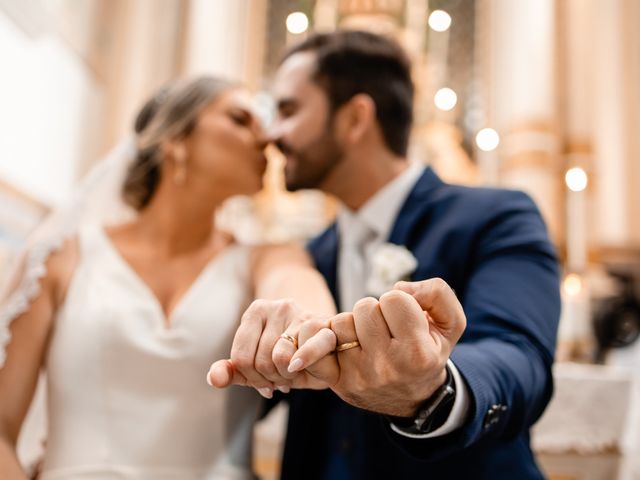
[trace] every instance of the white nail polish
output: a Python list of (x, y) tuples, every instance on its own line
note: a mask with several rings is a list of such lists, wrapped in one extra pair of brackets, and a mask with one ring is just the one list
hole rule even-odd
[(277, 386), (276, 388), (281, 392), (286, 394), (290, 392), (290, 387), (284, 385), (282, 386)]
[(271, 399), (273, 395), (272, 391), (273, 390), (267, 387), (263, 387), (265, 388), (258, 388), (257, 390), (260, 394), (262, 396), (267, 399)]
[(209, 386), (213, 387), (213, 385), (210, 378), (211, 371), (209, 370), (206, 375), (206, 381)]
[(298, 358), (296, 358), (290, 363), (288, 367), (288, 371), (289, 373), (293, 373), (302, 369), (303, 363), (302, 359)]

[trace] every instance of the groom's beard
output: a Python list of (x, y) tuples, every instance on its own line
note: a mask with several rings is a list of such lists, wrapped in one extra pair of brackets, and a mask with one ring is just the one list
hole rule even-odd
[(296, 191), (302, 189), (308, 189), (319, 188), (337, 165), (341, 162), (344, 156), (343, 150), (336, 140), (331, 130), (327, 128), (320, 137), (306, 147), (296, 150), (283, 140), (277, 141), (276, 145), (287, 159), (284, 167), (286, 187), (288, 191)]

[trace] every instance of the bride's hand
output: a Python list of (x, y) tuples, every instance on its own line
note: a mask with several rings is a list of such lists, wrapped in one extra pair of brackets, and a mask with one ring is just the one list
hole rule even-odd
[(436, 278), (413, 283), (401, 282), (391, 291), (384, 294), (380, 299), (366, 298), (356, 303), (353, 313), (343, 313), (330, 318), (315, 317), (303, 312), (291, 302), (255, 302), (245, 315), (233, 344), (231, 359), (215, 362), (207, 378), (218, 387), (234, 384), (255, 386), (264, 396), (270, 396), (274, 387), (289, 388), (330, 388), (346, 402), (363, 409), (394, 416), (412, 416), (417, 406), (432, 394), (446, 379), (445, 364), (466, 326), (465, 314), (455, 294), (445, 282)]
[[(309, 371), (289, 372), (288, 367), (298, 347), (297, 342), (302, 328), (305, 332), (302, 337), (303, 342), (314, 333), (328, 327), (330, 319), (305, 312), (290, 300), (269, 301), (265, 300), (255, 300), (243, 315), (232, 345), (230, 359), (219, 360), (212, 365), (207, 375), (207, 381), (215, 387), (223, 388), (233, 384), (253, 386), (265, 397), (271, 398), (274, 387), (286, 393), (291, 388), (303, 388), (322, 389), (328, 386), (324, 380), (319, 380)], [(320, 342), (322, 335), (311, 343), (316, 345), (314, 360), (326, 355), (323, 349), (333, 350), (335, 346), (335, 336), (331, 345), (331, 339), (324, 338), (324, 344)], [(312, 350), (308, 346), (306, 351)]]

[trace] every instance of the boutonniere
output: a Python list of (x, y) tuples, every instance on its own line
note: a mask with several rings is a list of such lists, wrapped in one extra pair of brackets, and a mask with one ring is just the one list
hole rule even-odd
[(403, 246), (390, 243), (386, 243), (379, 246), (375, 251), (371, 259), (371, 272), (366, 284), (367, 294), (379, 297), (384, 293), (392, 289), (395, 283), (402, 280), (409, 280), (410, 276), (418, 266), (417, 260), (409, 250)]

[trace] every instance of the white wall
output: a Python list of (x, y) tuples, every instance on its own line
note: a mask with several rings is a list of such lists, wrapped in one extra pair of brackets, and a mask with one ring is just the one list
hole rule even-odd
[(186, 47), (184, 51), (183, 73), (187, 75), (196, 75), (205, 74), (221, 76), (233, 80), (238, 80), (254, 89), (259, 89), (262, 85), (262, 68), (264, 59), (267, 0), (236, 0), (232, 1), (214, 0), (191, 0), (187, 21)]
[(99, 125), (87, 122), (87, 116), (90, 112), (95, 114), (101, 91), (94, 83), (89, 72), (82, 61), (55, 34), (29, 36), (0, 11), (0, 56), (2, 72), (0, 79), (0, 178), (49, 205), (54, 205), (63, 201), (76, 178), (83, 156), (92, 150), (84, 140), (92, 137)]

